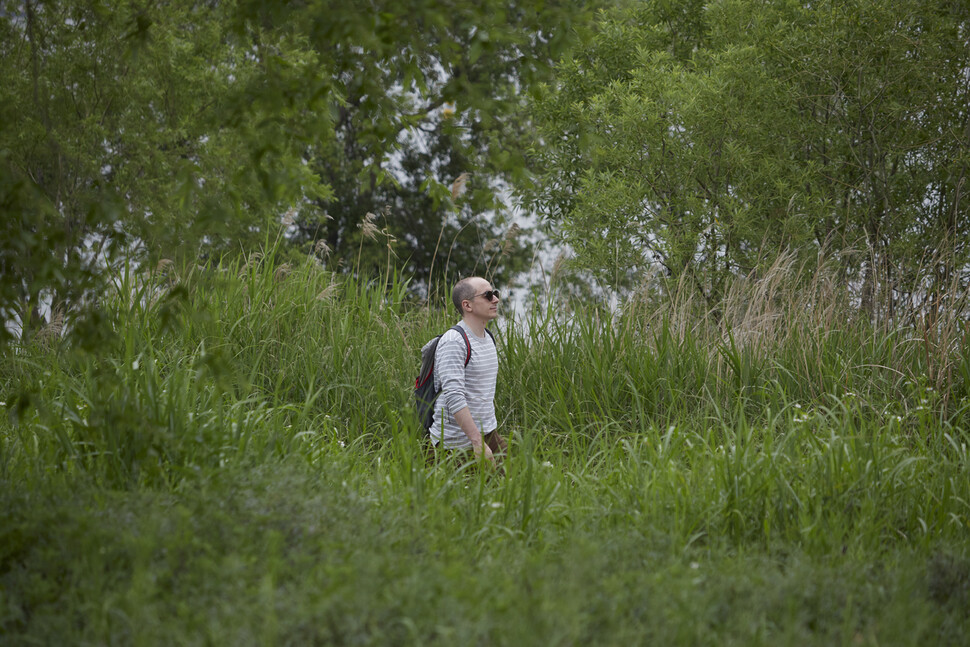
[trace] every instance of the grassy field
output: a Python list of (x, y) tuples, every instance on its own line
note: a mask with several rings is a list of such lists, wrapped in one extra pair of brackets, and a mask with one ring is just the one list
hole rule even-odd
[(8, 413), (0, 422), (0, 638), (4, 644), (629, 645), (966, 645), (970, 638), (970, 334), (958, 319), (916, 329), (875, 326), (859, 317), (833, 280), (798, 281), (782, 267), (759, 280), (739, 281), (715, 315), (687, 298), (637, 299), (615, 315), (552, 292), (524, 318), (500, 321), (499, 419), (512, 442), (503, 477), (479, 466), (427, 465), (410, 398), (421, 344), (453, 323), (450, 311), (409, 305), (406, 281), (396, 277), (363, 285), (314, 265), (282, 266), (269, 256), (216, 270), (161, 268), (151, 277), (119, 276), (113, 294), (65, 340), (49, 329), (28, 345), (8, 349), (0, 371), (0, 396)]

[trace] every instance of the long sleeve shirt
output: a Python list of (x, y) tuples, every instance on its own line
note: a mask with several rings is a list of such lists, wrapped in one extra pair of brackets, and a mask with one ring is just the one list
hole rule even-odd
[(442, 390), (435, 404), (434, 422), (430, 430), (432, 441), (437, 444), (443, 440), (445, 447), (451, 449), (464, 449), (473, 447), (470, 440), (455, 420), (454, 415), (467, 406), (482, 436), (491, 432), (497, 427), (494, 399), (498, 369), (498, 359), (495, 345), (490, 336), (477, 337), (465, 322), (458, 322), (466, 331), (471, 349), (471, 357), (466, 367), (464, 363), (468, 348), (458, 331), (450, 329), (443, 334), (438, 343), (435, 358), (435, 388)]

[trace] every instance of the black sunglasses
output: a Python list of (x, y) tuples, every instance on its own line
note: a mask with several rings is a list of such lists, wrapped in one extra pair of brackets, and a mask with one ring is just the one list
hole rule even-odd
[(497, 290), (488, 290), (484, 292), (473, 296), (472, 299), (476, 298), (479, 296), (484, 296), (487, 301), (491, 302), (493, 298), (500, 299), (500, 292)]

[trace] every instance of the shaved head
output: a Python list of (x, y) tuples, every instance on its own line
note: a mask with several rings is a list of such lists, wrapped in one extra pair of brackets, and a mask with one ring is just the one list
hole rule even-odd
[(474, 277), (468, 277), (457, 282), (453, 289), (452, 296), (453, 302), (459, 314), (463, 315), (462, 302), (465, 300), (469, 300), (473, 298), (475, 294)]

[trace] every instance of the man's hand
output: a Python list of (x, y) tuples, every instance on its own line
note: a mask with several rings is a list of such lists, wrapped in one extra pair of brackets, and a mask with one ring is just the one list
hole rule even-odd
[(484, 458), (493, 465), (496, 465), (492, 451), (484, 441), (480, 432), (474, 421), (468, 408), (466, 407), (459, 411), (454, 415), (455, 419), (472, 444), (477, 459), (484, 452)]
[(484, 453), (485, 459), (490, 462), (494, 465), (495, 461), (493, 453), (489, 446), (483, 442), (479, 442), (477, 445), (473, 445), (474, 451), (476, 458), (480, 457), (480, 455)]

